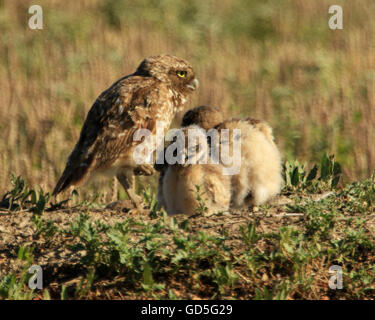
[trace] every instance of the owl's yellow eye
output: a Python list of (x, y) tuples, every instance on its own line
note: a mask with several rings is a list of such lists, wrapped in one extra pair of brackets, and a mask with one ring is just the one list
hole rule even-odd
[(182, 78), (186, 77), (187, 73), (186, 71), (178, 71), (176, 72), (177, 76)]

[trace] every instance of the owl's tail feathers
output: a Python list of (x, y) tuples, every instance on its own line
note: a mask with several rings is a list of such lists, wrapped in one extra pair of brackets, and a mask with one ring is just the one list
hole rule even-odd
[(85, 179), (87, 175), (88, 171), (88, 166), (85, 165), (74, 168), (68, 167), (67, 166), (63, 173), (56, 185), (52, 194), (54, 196), (58, 194), (66, 189), (71, 186), (77, 185), (83, 182)]

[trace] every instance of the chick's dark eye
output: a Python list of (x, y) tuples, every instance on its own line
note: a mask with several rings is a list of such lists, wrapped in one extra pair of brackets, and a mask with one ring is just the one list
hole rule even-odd
[(187, 76), (187, 72), (185, 71), (177, 71), (176, 73), (178, 77), (183, 78), (185, 78)]

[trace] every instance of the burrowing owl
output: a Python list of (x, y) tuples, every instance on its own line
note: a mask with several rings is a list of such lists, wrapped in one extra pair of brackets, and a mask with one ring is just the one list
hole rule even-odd
[[(209, 106), (200, 106), (189, 110), (185, 113), (182, 119), (181, 123), (181, 127), (186, 127), (195, 124), (207, 131), (223, 121), (224, 119), (222, 113), (222, 111), (215, 107)], [(164, 202), (163, 191), (163, 181), (165, 173), (168, 167), (168, 163), (164, 157), (165, 149), (164, 149), (163, 153), (158, 156), (163, 157), (163, 163), (160, 164), (156, 163), (154, 167), (160, 174), (159, 176), (157, 193), (158, 207), (159, 209), (165, 206)]]
[[(231, 197), (230, 188), (230, 177), (223, 175), (223, 166), (220, 164), (211, 164), (209, 157), (209, 145), (208, 147), (206, 132), (197, 126), (189, 126), (181, 129), (181, 131), (184, 135), (183, 158), (183, 164), (176, 163), (168, 166), (163, 174), (163, 179), (159, 193), (162, 198), (163, 204), (168, 214), (170, 215), (183, 213), (189, 215), (197, 214), (197, 210), (203, 210), (205, 214), (210, 215), (217, 212), (224, 211), (228, 211)], [(189, 140), (194, 142), (189, 144)]]
[(135, 148), (140, 142), (134, 141), (133, 136), (138, 129), (148, 129), (155, 135), (156, 125), (158, 121), (163, 124), (164, 135), (176, 112), (180, 111), (188, 100), (191, 92), (197, 87), (198, 83), (192, 67), (187, 61), (168, 55), (160, 55), (147, 58), (140, 64), (135, 73), (121, 78), (99, 96), (89, 111), (82, 129), (79, 140), (69, 158), (66, 167), (53, 192), (54, 196), (70, 186), (80, 184), (95, 173), (108, 173), (116, 176), (125, 189), (129, 197), (139, 210), (141, 207), (140, 200), (132, 187), (134, 179), (133, 172), (148, 174), (152, 173), (152, 165), (140, 165), (135, 162), (132, 155)]
[[(223, 121), (222, 113), (219, 109), (207, 106), (201, 106), (187, 111), (183, 118), (182, 125), (190, 125), (194, 124), (202, 127), (207, 131), (213, 128), (217, 129), (220, 133), (220, 129), (229, 129), (230, 135), (228, 142), (229, 144), (229, 150), (233, 150), (233, 129), (241, 129), (241, 165), (240, 172), (231, 176), (232, 186), (232, 205), (235, 207), (240, 207), (244, 205), (258, 205), (265, 202), (280, 192), (282, 183), (281, 164), (281, 158), (280, 153), (275, 143), (271, 127), (265, 122), (260, 120), (249, 118), (244, 120), (236, 119), (227, 120)], [(166, 166), (156, 169), (160, 172), (159, 186), (158, 190), (161, 190), (163, 181), (162, 177), (166, 170)], [(162, 193), (159, 197), (163, 203)]]
[[(245, 120), (233, 119), (225, 121), (215, 127), (219, 132), (223, 129), (229, 129), (229, 150), (233, 150), (233, 142), (235, 138), (233, 135), (233, 129), (239, 129), (241, 132), (241, 163), (240, 172), (232, 176), (231, 180), (232, 198), (232, 205), (235, 207), (240, 207), (244, 205), (259, 205), (264, 203), (279, 193), (282, 185), (282, 177), (281, 156), (273, 138), (272, 129), (263, 121), (249, 118)], [(221, 147), (223, 147), (223, 141), (221, 138)]]

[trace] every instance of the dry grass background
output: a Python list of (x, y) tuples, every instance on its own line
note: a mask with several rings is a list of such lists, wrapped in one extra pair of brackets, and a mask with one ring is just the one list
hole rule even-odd
[[(249, 1), (241, 0), (203, 1), (143, 0), (139, 1), (93, 0), (68, 1), (46, 0), (1, 0), (0, 5), (0, 109), (0, 193), (10, 188), (10, 174), (23, 175), (31, 185), (39, 185), (48, 191), (54, 186), (77, 139), (86, 114), (98, 95), (121, 76), (132, 73), (143, 58), (153, 54), (170, 53), (187, 59), (194, 65), (202, 86), (190, 105), (207, 104), (219, 106), (229, 115), (250, 116), (265, 119), (274, 127), (277, 142), (286, 159), (316, 162), (324, 152), (333, 153), (342, 165), (346, 181), (368, 177), (375, 168), (375, 39), (374, 0), (350, 1)], [(37, 31), (28, 29), (28, 6), (38, 3), (44, 9), (44, 29)], [(342, 5), (344, 13), (344, 29), (333, 31), (328, 28), (328, 7), (333, 4)], [(111, 181), (105, 180), (97, 182), (84, 190), (104, 193), (110, 193)]]

